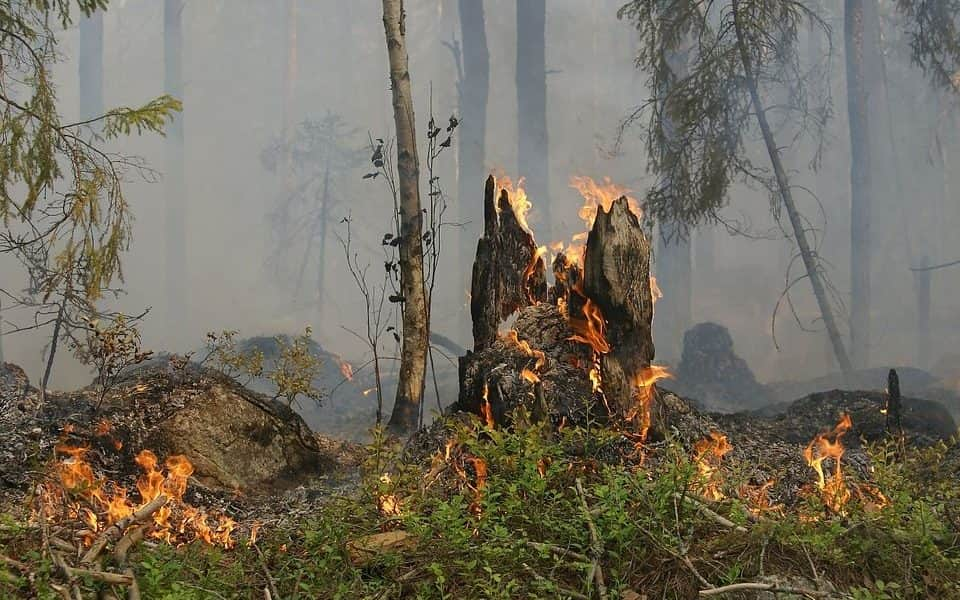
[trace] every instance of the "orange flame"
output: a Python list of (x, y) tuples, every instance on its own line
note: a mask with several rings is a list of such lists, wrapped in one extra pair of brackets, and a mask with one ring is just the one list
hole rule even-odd
[[(853, 426), (849, 415), (844, 413), (832, 431), (819, 434), (811, 441), (803, 451), (803, 455), (807, 463), (817, 474), (817, 488), (821, 491), (821, 495), (826, 506), (835, 512), (842, 514), (843, 508), (850, 498), (851, 493), (844, 481), (841, 465), (841, 459), (845, 451), (841, 438)], [(822, 463), (829, 458), (834, 460), (834, 472), (828, 480), (825, 476)]]
[(534, 384), (540, 382), (539, 376), (528, 368), (524, 368), (521, 372), (521, 378), (530, 383)]
[(725, 496), (721, 490), (721, 482), (719, 476), (719, 465), (723, 457), (733, 449), (725, 435), (718, 432), (712, 431), (708, 437), (697, 442), (694, 446), (694, 459), (700, 475), (700, 492), (704, 498), (715, 501), (723, 500)]
[(770, 479), (760, 485), (744, 484), (738, 489), (738, 496), (745, 501), (746, 506), (750, 513), (758, 517), (767, 512), (782, 512), (783, 504), (771, 504), (769, 492), (775, 483), (776, 479)]
[(338, 357), (337, 356), (337, 360), (339, 364), (339, 368), (341, 373), (346, 380), (351, 381), (353, 380), (354, 371), (352, 365), (348, 362)]
[(516, 330), (511, 329), (502, 336), (502, 339), (516, 347), (526, 355), (536, 359), (533, 370), (539, 372), (546, 363), (546, 356), (543, 351), (532, 348), (527, 340), (520, 340)]
[(642, 211), (636, 199), (629, 195), (631, 190), (623, 186), (618, 185), (612, 182), (609, 177), (605, 177), (602, 184), (598, 184), (592, 178), (585, 176), (571, 176), (570, 181), (570, 186), (578, 191), (584, 200), (584, 204), (579, 210), (578, 214), (585, 224), (588, 231), (592, 228), (600, 207), (605, 211), (609, 211), (614, 201), (626, 195), (629, 207), (638, 217), (642, 215)]
[(532, 207), (532, 203), (528, 198), (523, 186), (524, 182), (524, 178), (520, 177), (517, 182), (515, 190), (511, 178), (504, 176), (496, 177), (497, 189), (498, 187), (497, 197), (499, 197), (501, 190), (505, 190), (508, 195), (508, 201), (514, 212), (518, 221), (523, 229), (529, 233), (533, 233), (527, 221), (527, 216)]
[(651, 365), (640, 370), (633, 380), (634, 396), (634, 406), (627, 415), (627, 420), (637, 420), (640, 442), (645, 441), (652, 422), (652, 404), (654, 396), (654, 384), (661, 379), (673, 377), (667, 367), (659, 365)]
[[(119, 521), (164, 493), (170, 500), (154, 514), (151, 537), (172, 543), (184, 543), (194, 540), (200, 540), (228, 548), (233, 547), (232, 531), (236, 522), (220, 514), (216, 527), (207, 524), (208, 517), (204, 512), (183, 503), (182, 499), (187, 487), (187, 481), (195, 469), (186, 457), (179, 455), (169, 456), (164, 464), (166, 475), (159, 469), (157, 456), (149, 450), (140, 451), (135, 460), (144, 472), (135, 483), (140, 495), (140, 502), (135, 504), (129, 500), (127, 490), (113, 482), (108, 482), (95, 476), (92, 466), (85, 459), (87, 448), (58, 444), (55, 452), (68, 456), (57, 464), (56, 470), (59, 476), (61, 489), (68, 494), (86, 501), (90, 507), (80, 508), (79, 504), (71, 504), (66, 511), (66, 516), (81, 519), (94, 533)], [(44, 486), (43, 499), (45, 510), (41, 518), (56, 518), (57, 498), (67, 498), (49, 486)], [(89, 546), (94, 539), (86, 534), (83, 541)]]
[(610, 350), (610, 346), (605, 337), (605, 321), (599, 307), (588, 297), (582, 308), (583, 319), (571, 319), (570, 324), (575, 334), (567, 339), (587, 344), (598, 354), (607, 354)]
[(487, 383), (484, 383), (483, 392), (483, 402), (481, 409), (484, 419), (484, 421), (489, 428), (493, 429), (495, 426), (495, 422), (492, 411), (492, 407), (489, 402), (488, 398), (489, 392), (489, 388)]

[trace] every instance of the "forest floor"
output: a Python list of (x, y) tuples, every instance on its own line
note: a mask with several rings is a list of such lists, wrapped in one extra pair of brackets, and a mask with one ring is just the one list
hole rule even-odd
[[(196, 532), (180, 506), (165, 518), (180, 524), (164, 531), (156, 519), (135, 538), (117, 535), (91, 565), (80, 558), (106, 534), (91, 527), (84, 490), (75, 489), (62, 498), (65, 509), (46, 522), (35, 517), (52, 498), (34, 492), (15, 505), (7, 504), (0, 519), (0, 598), (137, 598), (175, 600), (221, 598), (677, 598), (960, 598), (960, 490), (956, 484), (957, 444), (940, 442), (922, 449), (899, 447), (893, 442), (864, 445), (862, 451), (869, 461), (869, 486), (855, 468), (826, 469), (829, 494), (818, 489), (814, 469), (808, 469), (809, 484), (785, 501), (767, 495), (773, 488), (744, 479), (745, 461), (723, 451), (723, 444), (691, 448), (674, 439), (636, 446), (617, 431), (602, 427), (556, 431), (536, 424), (507, 431), (489, 428), (470, 416), (441, 420), (403, 446), (380, 435), (359, 451), (358, 464), (346, 467), (346, 484), (318, 496), (303, 487), (287, 493), (285, 504), (269, 497), (244, 499), (240, 504), (260, 506), (227, 525), (211, 516), (208, 536)], [(58, 468), (37, 466), (37, 483), (50, 482)], [(182, 502), (205, 499), (187, 492)]]

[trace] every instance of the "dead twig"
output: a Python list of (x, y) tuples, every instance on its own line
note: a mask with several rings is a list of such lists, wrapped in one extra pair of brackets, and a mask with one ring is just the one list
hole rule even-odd
[(587, 503), (581, 480), (578, 477), (575, 482), (583, 513), (587, 522), (591, 541), (591, 553), (593, 578), (596, 583), (599, 596), (601, 600), (607, 600), (608, 596), (600, 561), (603, 555), (603, 544), (596, 528)]
[(256, 551), (260, 559), (260, 566), (267, 580), (268, 586), (265, 590), (267, 599), (272, 596), (273, 600), (282, 600), (277, 590), (275, 581), (267, 566), (265, 558), (259, 547), (255, 544), (252, 545)]
[(744, 583), (733, 584), (699, 591), (699, 596), (706, 597), (741, 591), (766, 591), (779, 594), (789, 594), (814, 597), (830, 597), (835, 595), (831, 592), (799, 588), (782, 587), (771, 583), (748, 582)]
[(536, 581), (548, 582), (552, 584), (559, 596), (572, 598), (575, 600), (591, 600), (588, 596), (576, 591), (563, 588), (552, 582), (525, 563), (523, 565), (524, 570), (530, 574)]
[(696, 507), (700, 513), (719, 524), (730, 529), (743, 533), (747, 532), (746, 528), (731, 521), (711, 509), (702, 502), (688, 495), (682, 495), (676, 492), (673, 494), (677, 499), (685, 501)]
[(530, 541), (526, 541), (526, 545), (538, 550), (544, 550), (565, 558), (570, 558), (576, 561), (589, 564), (591, 561), (589, 557), (580, 553), (555, 545), (545, 543)]
[(84, 555), (81, 560), (81, 564), (92, 564), (109, 542), (118, 540), (129, 526), (145, 520), (167, 503), (168, 497), (162, 493), (149, 503), (138, 509), (132, 514), (118, 521), (104, 531)]
[(30, 571), (30, 567), (26, 564), (22, 562), (4, 555), (0, 555), (0, 562), (4, 562), (3, 563), (13, 567), (18, 570), (25, 573)]
[(113, 552), (114, 558), (118, 565), (122, 567), (126, 565), (127, 556), (129, 551), (132, 547), (143, 539), (144, 529), (143, 525), (138, 525), (131, 528), (116, 544)]

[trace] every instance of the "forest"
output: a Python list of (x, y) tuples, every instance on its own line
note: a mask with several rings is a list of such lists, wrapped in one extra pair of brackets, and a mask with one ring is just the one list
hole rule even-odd
[(273, 0), (3, 0), (0, 8), (0, 599), (564, 598), (578, 600), (719, 598), (876, 600), (960, 597), (960, 240), (953, 166), (960, 166), (960, 0)]

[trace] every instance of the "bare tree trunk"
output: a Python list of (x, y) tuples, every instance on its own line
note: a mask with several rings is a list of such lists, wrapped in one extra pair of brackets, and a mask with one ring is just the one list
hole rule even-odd
[(666, 301), (657, 304), (653, 321), (654, 331), (660, 361), (674, 365), (679, 361), (684, 333), (691, 325), (692, 317), (692, 255), (690, 240), (678, 238), (672, 224), (661, 222), (659, 234), (657, 238), (657, 250), (654, 256), (657, 283)]
[(102, 115), (104, 111), (103, 88), (103, 10), (96, 10), (88, 17), (81, 17), (79, 23), (79, 120), (91, 119)]
[(41, 380), (40, 393), (40, 399), (41, 403), (44, 401), (46, 392), (52, 372), (57, 349), (67, 300), (65, 296), (60, 303), (51, 339), (50, 347), (44, 372)]
[(850, 326), (851, 356), (853, 364), (859, 367), (867, 366), (869, 355), (870, 271), (871, 186), (869, 129), (867, 103), (868, 99), (865, 76), (864, 0), (845, 0), (845, 29), (847, 102), (851, 155), (851, 289)]
[[(164, 178), (166, 201), (166, 290), (167, 302), (166, 321), (170, 332), (182, 329), (182, 325), (187, 317), (185, 291), (187, 287), (186, 248), (186, 207), (184, 171), (184, 137), (183, 112), (174, 116), (166, 131), (166, 170)], [(165, 61), (164, 86), (166, 92), (176, 98), (183, 100), (182, 55), (182, 0), (164, 0), (164, 57)]]
[[(487, 104), (489, 89), (489, 54), (486, 37), (483, 0), (459, 0), (460, 25), (462, 40), (463, 77), (459, 87), (459, 108), (461, 124), (458, 130), (458, 192), (459, 218), (462, 225), (459, 231), (459, 270), (457, 296), (458, 306), (467, 307), (466, 295), (470, 281), (470, 268), (476, 248), (475, 240), (481, 236), (483, 217), (480, 203), (472, 201), (477, 190), (481, 189), (485, 176), (485, 140)], [(463, 316), (459, 321), (462, 328), (460, 341), (469, 340), (469, 322), (464, 309)]]
[(322, 332), (324, 328), (325, 288), (324, 284), (326, 266), (325, 255), (328, 229), (330, 217), (330, 192), (329, 188), (330, 176), (329, 161), (325, 170), (322, 197), (322, 202), (319, 219), (320, 223), (317, 232), (318, 236), (317, 245), (319, 258), (318, 262), (317, 285), (317, 315), (318, 333)]
[(850, 373), (852, 367), (840, 334), (824, 287), (820, 277), (819, 267), (807, 240), (804, 225), (796, 208), (787, 176), (780, 157), (780, 152), (766, 117), (765, 107), (761, 101), (748, 49), (742, 35), (739, 14), (739, 0), (731, 0), (738, 48), (753, 106), (774, 171), (779, 192), (790, 220), (803, 262), (823, 319), (834, 353), (843, 372)]
[(283, 151), (280, 157), (280, 172), (283, 187), (282, 192), (285, 200), (290, 197), (293, 187), (293, 175), (291, 165), (291, 139), (293, 135), (293, 101), (297, 76), (297, 0), (285, 0), (286, 28), (285, 34), (286, 46), (285, 67), (283, 75), (281, 118), (281, 136), (283, 144)]
[(419, 166), (416, 143), (415, 122), (406, 44), (405, 13), (402, 0), (382, 0), (383, 20), (389, 60), (393, 107), (395, 120), (400, 206), (400, 247), (401, 293), (403, 297), (403, 338), (399, 379), (395, 404), (388, 426), (393, 431), (403, 433), (412, 430), (417, 424), (419, 404), (422, 400), (428, 347), (428, 323), (424, 281), (422, 241), (422, 218), (419, 188)]
[(518, 105), (518, 175), (526, 179), (525, 187), (529, 198), (541, 215), (537, 225), (537, 235), (544, 240), (553, 240), (549, 193), (548, 142), (546, 115), (545, 19), (546, 15), (545, 0), (520, 0), (516, 3), (517, 43), (516, 81)]

